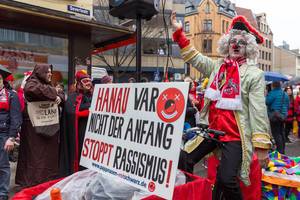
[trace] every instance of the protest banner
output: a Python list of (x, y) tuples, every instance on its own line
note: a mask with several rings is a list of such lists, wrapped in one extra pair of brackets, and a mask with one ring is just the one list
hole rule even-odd
[(81, 155), (80, 165), (117, 178), (126, 183), (143, 190), (170, 200), (173, 193), (179, 156), (188, 92), (189, 84), (181, 82), (173, 82), (171, 83), (139, 83), (117, 84), (101, 84), (95, 86), (93, 97), (84, 140)]

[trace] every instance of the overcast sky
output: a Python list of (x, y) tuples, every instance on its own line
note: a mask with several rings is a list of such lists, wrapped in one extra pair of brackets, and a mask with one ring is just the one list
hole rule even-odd
[(236, 3), (236, 6), (241, 7), (247, 8), (251, 9), (254, 13), (258, 13), (265, 12), (267, 15), (267, 21), (274, 35), (274, 39), (275, 45), (280, 45), (284, 39), (289, 44), (291, 49), (300, 48), (300, 0), (231, 0), (231, 2)]

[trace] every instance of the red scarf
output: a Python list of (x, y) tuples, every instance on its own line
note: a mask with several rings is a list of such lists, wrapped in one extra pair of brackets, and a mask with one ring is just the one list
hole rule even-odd
[(239, 70), (239, 66), (246, 62), (246, 58), (239, 59), (235, 61), (230, 59), (226, 58), (220, 68), (209, 88), (205, 92), (205, 97), (213, 101), (217, 101), (216, 107), (220, 109), (233, 110), (242, 110), (241, 89), (240, 77)]
[(9, 96), (8, 91), (4, 88), (3, 87), (0, 91), (0, 109), (3, 109), (7, 111), (9, 110)]

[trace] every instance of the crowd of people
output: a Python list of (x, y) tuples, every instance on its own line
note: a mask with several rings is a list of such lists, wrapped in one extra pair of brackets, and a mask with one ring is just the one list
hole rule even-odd
[[(15, 182), (20, 188), (25, 188), (58, 178), (67, 176), (84, 168), (79, 166), (80, 154), (85, 132), (89, 109), (91, 103), (94, 84), (100, 84), (111, 83), (112, 81), (108, 75), (101, 78), (97, 78), (92, 81), (90, 75), (84, 70), (77, 71), (75, 75), (76, 79), (74, 87), (70, 87), (70, 94), (65, 94), (64, 88), (61, 83), (54, 86), (51, 82), (53, 66), (48, 64), (37, 64), (34, 68), (32, 72), (26, 72), (22, 83), (16, 90), (12, 90), (13, 78), (11, 74), (4, 74), (0, 72), (0, 173), (0, 200), (7, 200), (9, 191), (10, 175), (9, 152), (14, 149), (16, 137), (20, 141), (16, 171)], [(53, 106), (59, 114), (59, 119), (57, 124), (38, 126), (34, 125), (30, 110), (31, 105), (38, 102), (51, 102), (57, 106)]]
[[(240, 16), (234, 18), (228, 33), (222, 36), (218, 44), (218, 52), (225, 58), (214, 61), (198, 52), (186, 37), (182, 28), (182, 24), (176, 21), (176, 14), (172, 12), (171, 21), (175, 31), (172, 37), (181, 49), (181, 54), (185, 62), (190, 63), (208, 78), (200, 85), (189, 77), (185, 77), (184, 81), (190, 83), (185, 122), (191, 127), (201, 124), (208, 124), (210, 128), (222, 131), (226, 133), (220, 140), (224, 146), (220, 146), (212, 140), (202, 139), (188, 151), (181, 149), (178, 168), (193, 174), (194, 165), (206, 155), (218, 149), (219, 166), (217, 170), (217, 176), (212, 199), (244, 199), (240, 188), (239, 179), (247, 186), (251, 186), (250, 165), (256, 153), (259, 163), (262, 167), (266, 165), (268, 154), (272, 146), (271, 135), (274, 138), (277, 150), (281, 153), (285, 153), (285, 143), (290, 141), (288, 136), (293, 129), (294, 121), (300, 122), (300, 93), (294, 99), (292, 87), (288, 86), (283, 91), (279, 82), (273, 82), (271, 91), (266, 92), (263, 72), (258, 68), (255, 62), (258, 55), (258, 44), (263, 43), (263, 38), (247, 21), (244, 17)], [(7, 200), (10, 176), (8, 152), (13, 149), (15, 140), (19, 132), (20, 144), (15, 182), (23, 188), (28, 187), (61, 177), (65, 177), (83, 169), (79, 164), (81, 150), (91, 103), (94, 85), (112, 83), (111, 77), (107, 76), (94, 80), (83, 70), (76, 72), (74, 86), (69, 94), (65, 94), (64, 88), (59, 84), (54, 86), (51, 82), (53, 66), (46, 64), (37, 64), (32, 72), (26, 74), (23, 82), (18, 90), (14, 91), (11, 86), (12, 78), (7, 74), (0, 74), (0, 133), (0, 167), (0, 200)], [(35, 102), (54, 102), (59, 116), (59, 123), (41, 127), (33, 125), (29, 107)], [(137, 82), (133, 77), (127, 81), (131, 83)]]
[(266, 102), (268, 109), (268, 114), (270, 122), (271, 130), (276, 146), (277, 151), (283, 154), (285, 153), (285, 149), (286, 143), (291, 143), (289, 136), (290, 137), (292, 133), (297, 137), (299, 137), (298, 130), (299, 132), (300, 118), (300, 89), (295, 97), (293, 93), (293, 86), (288, 86), (284, 88), (281, 87), (281, 82), (276, 81), (271, 84), (271, 88), (267, 87), (266, 94)]

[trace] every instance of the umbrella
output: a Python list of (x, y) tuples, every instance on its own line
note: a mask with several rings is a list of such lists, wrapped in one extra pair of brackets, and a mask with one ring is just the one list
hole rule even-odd
[(3, 79), (4, 79), (11, 74), (13, 73), (9, 72), (11, 71), (1, 65), (0, 66), (0, 74), (1, 74)]
[(289, 81), (289, 79), (285, 76), (277, 72), (272, 72), (266, 71), (268, 72), (264, 72), (266, 82), (267, 81)]
[(296, 85), (300, 84), (300, 77), (295, 77), (291, 79), (289, 79), (291, 80), (287, 82), (286, 85)]

